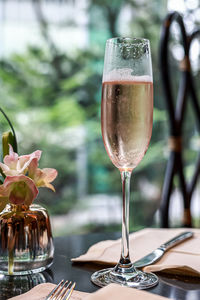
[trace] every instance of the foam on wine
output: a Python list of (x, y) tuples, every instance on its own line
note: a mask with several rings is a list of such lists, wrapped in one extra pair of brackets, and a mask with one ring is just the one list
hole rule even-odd
[(153, 82), (152, 77), (148, 75), (138, 76), (132, 75), (132, 69), (126, 68), (122, 68), (124, 69), (115, 69), (111, 71), (110, 72), (103, 75), (103, 82), (118, 81), (130, 81), (149, 82)]

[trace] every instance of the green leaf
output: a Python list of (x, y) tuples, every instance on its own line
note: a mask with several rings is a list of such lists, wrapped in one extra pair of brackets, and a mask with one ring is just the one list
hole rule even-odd
[(3, 154), (3, 158), (7, 155), (9, 154), (9, 143), (14, 149), (14, 137), (12, 133), (13, 132), (7, 131), (9, 132), (4, 132), (2, 136), (2, 142)]
[[(0, 106), (0, 111), (3, 115), (7, 121), (10, 127), (11, 131), (10, 134), (11, 132), (12, 137), (10, 137), (10, 142), (11, 140), (10, 144), (12, 145), (14, 151), (17, 153), (17, 141), (15, 133), (15, 131), (12, 124), (10, 120), (6, 114)], [(2, 140), (3, 142), (3, 138), (2, 136)], [(4, 155), (3, 156), (4, 158)]]

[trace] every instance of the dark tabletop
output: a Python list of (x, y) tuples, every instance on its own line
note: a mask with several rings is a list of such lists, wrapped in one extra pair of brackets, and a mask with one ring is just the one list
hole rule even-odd
[[(100, 289), (90, 282), (90, 275), (99, 268), (99, 266), (86, 263), (83, 264), (71, 263), (70, 259), (84, 253), (93, 244), (99, 241), (107, 239), (116, 239), (121, 235), (117, 233), (94, 233), (96, 234), (76, 235), (64, 237), (59, 237), (54, 239), (55, 249), (55, 255), (54, 262), (51, 268), (41, 273), (25, 276), (21, 276), (9, 277), (0, 275), (0, 300), (3, 300), (26, 291), (38, 284), (44, 282), (50, 282), (57, 283), (62, 279), (69, 279), (76, 282), (76, 289), (81, 291), (90, 292)], [(159, 278), (159, 285), (147, 290), (148, 292), (158, 294), (172, 299), (181, 300), (200, 300), (200, 279), (194, 278), (169, 276), (162, 274), (158, 274)]]

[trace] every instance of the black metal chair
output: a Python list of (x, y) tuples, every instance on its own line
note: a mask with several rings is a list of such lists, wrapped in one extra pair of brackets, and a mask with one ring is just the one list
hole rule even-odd
[[(197, 160), (195, 163), (195, 170), (191, 179), (188, 183), (184, 174), (183, 153), (183, 145), (182, 141), (183, 133), (183, 125), (186, 117), (185, 114), (187, 101), (191, 101), (194, 115), (199, 131), (200, 131), (200, 108), (195, 90), (191, 72), (190, 55), (190, 47), (193, 40), (200, 36), (200, 29), (195, 31), (191, 35), (187, 35), (182, 17), (178, 12), (168, 13), (162, 28), (160, 48), (160, 66), (164, 92), (169, 118), (170, 133), (169, 142), (170, 154), (167, 165), (162, 194), (160, 210), (161, 223), (161, 227), (169, 227), (169, 207), (171, 195), (173, 190), (174, 177), (176, 174), (179, 178), (180, 188), (183, 197), (184, 207), (184, 214), (182, 223), (184, 227), (192, 227), (192, 221), (190, 208), (192, 195), (194, 191), (200, 172), (200, 152)], [(170, 77), (169, 62), (169, 43), (171, 24), (176, 21), (179, 26), (182, 37), (182, 42), (184, 50), (184, 58), (180, 65), (180, 71), (181, 73), (176, 102), (172, 92), (172, 81)]]

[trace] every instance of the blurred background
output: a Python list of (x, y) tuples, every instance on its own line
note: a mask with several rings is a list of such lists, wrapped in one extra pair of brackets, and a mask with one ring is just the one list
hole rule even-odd
[[(114, 167), (108, 157), (104, 148), (101, 135), (100, 118), (101, 85), (105, 44), (108, 38), (119, 36), (146, 37), (151, 43), (154, 78), (154, 125), (150, 146), (145, 157), (133, 173), (131, 185), (130, 230), (137, 229), (149, 226), (159, 226), (159, 208), (166, 164), (168, 157), (168, 117), (160, 77), (158, 56), (161, 29), (164, 18), (169, 11), (178, 11), (184, 16), (187, 32), (192, 32), (200, 23), (200, 4), (198, 0), (111, 0), (0, 0), (0, 105), (9, 116), (15, 128), (19, 145), (19, 154), (27, 154), (39, 149), (43, 151), (40, 167), (52, 167), (58, 170), (59, 175), (55, 182), (56, 193), (42, 188), (36, 202), (46, 207), (51, 215), (54, 236), (75, 233), (120, 230), (121, 216), (121, 187), (119, 171)], [(193, 170), (192, 163), (197, 155), (200, 143), (198, 133), (193, 118), (190, 118), (191, 109), (189, 104), (187, 111), (189, 122), (184, 123), (184, 132), (188, 147), (184, 154), (186, 176), (190, 177)], [(170, 45), (170, 61), (175, 92), (178, 84), (179, 76), (178, 66), (183, 57), (183, 50), (180, 39), (178, 27), (174, 23)], [(180, 194), (175, 182), (171, 212), (171, 221), (174, 226), (178, 226), (183, 208)], [(193, 41), (191, 55), (194, 79), (198, 81), (200, 70), (200, 46), (198, 41)], [(197, 188), (192, 203), (192, 208), (196, 226), (200, 226), (199, 217), (200, 211), (199, 188)], [(7, 128), (2, 116), (0, 116), (0, 129), (1, 133)]]

